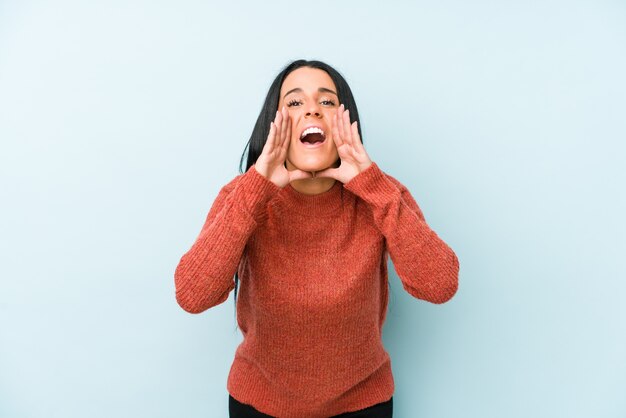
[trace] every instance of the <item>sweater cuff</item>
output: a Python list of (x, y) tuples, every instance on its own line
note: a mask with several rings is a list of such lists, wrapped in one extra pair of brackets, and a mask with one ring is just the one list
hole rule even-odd
[(388, 179), (384, 173), (374, 161), (369, 167), (354, 177), (344, 185), (344, 188), (350, 191), (370, 204), (375, 204), (384, 203), (394, 199), (401, 199), (401, 192), (392, 181)]
[(242, 209), (250, 215), (258, 222), (265, 213), (267, 204), (281, 189), (281, 188), (259, 173), (253, 164), (241, 177), (240, 181), (236, 184), (237, 193), (240, 198), (236, 203)]

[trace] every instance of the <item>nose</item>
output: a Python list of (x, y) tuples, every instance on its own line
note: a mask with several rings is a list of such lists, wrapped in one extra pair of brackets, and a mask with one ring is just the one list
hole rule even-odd
[(319, 119), (322, 115), (316, 102), (312, 101), (311, 103), (306, 110), (305, 116), (309, 116), (313, 115)]

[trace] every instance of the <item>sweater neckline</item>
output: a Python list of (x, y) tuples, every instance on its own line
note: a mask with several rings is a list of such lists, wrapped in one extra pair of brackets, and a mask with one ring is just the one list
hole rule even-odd
[(290, 183), (284, 187), (283, 200), (286, 206), (290, 212), (307, 216), (326, 216), (336, 214), (341, 210), (343, 204), (342, 199), (343, 185), (339, 180), (335, 180), (335, 182), (331, 188), (324, 192), (316, 194), (305, 194), (297, 191)]

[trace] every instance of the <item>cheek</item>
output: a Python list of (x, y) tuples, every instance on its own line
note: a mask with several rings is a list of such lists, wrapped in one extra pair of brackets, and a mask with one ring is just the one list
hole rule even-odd
[(328, 122), (332, 121), (332, 118), (336, 112), (336, 108), (325, 108), (323, 114), (324, 114), (324, 118), (326, 118)]
[(297, 124), (293, 118), (292, 119), (290, 114), (291, 128), (291, 136), (294, 141), (298, 139)]

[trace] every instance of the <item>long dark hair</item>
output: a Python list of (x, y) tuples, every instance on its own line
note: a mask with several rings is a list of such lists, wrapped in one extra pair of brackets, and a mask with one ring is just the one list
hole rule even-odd
[[(339, 105), (343, 103), (345, 108), (349, 109), (350, 123), (357, 121), (358, 132), (362, 142), (361, 122), (359, 118), (358, 111), (352, 92), (348, 84), (344, 78), (339, 72), (329, 65), (321, 61), (300, 59), (292, 62), (284, 67), (276, 77), (272, 83), (266, 96), (265, 101), (260, 112), (251, 135), (241, 156), (239, 170), (241, 174), (245, 173), (256, 161), (260, 155), (265, 144), (270, 130), (270, 124), (275, 118), (280, 96), (280, 92), (284, 79), (293, 71), (301, 67), (306, 67), (320, 69), (326, 72), (334, 82), (339, 100)], [(234, 293), (235, 301), (235, 317), (236, 315), (236, 307), (238, 283), (238, 272), (236, 272)], [(247, 162), (244, 170), (242, 166), (246, 150), (248, 150)]]

